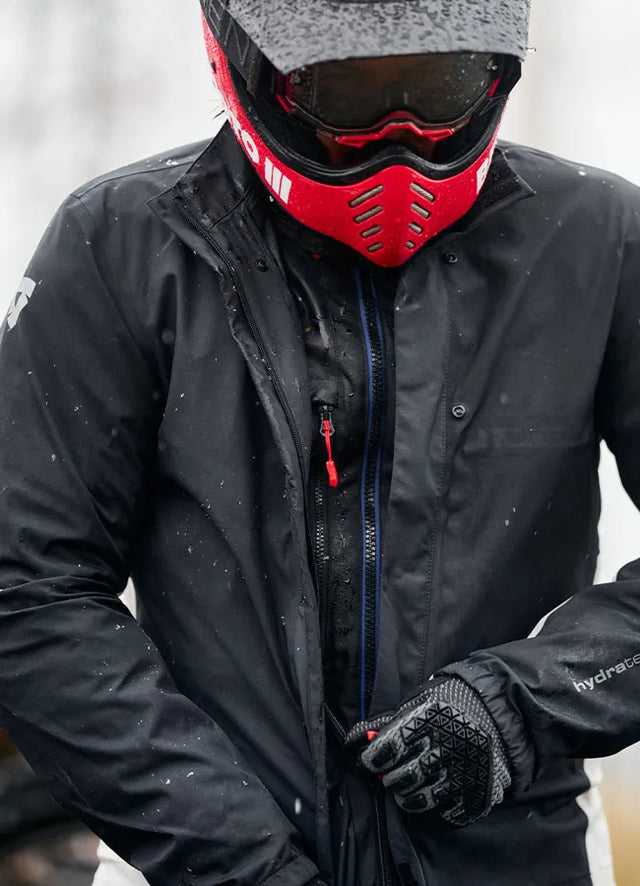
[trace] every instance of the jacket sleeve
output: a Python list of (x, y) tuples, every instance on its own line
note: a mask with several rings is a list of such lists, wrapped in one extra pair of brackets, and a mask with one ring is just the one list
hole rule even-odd
[(301, 852), (297, 831), (218, 726), (177, 690), (159, 653), (117, 597), (127, 582), (129, 553), (143, 512), (162, 411), (157, 374), (147, 351), (136, 342), (93, 251), (83, 207), (72, 197), (53, 220), (11, 305), (0, 338), (0, 717), (17, 744), (63, 805), (81, 818), (154, 886), (208, 886), (212, 884), (295, 886), (308, 882), (318, 870)]
[[(483, 695), (506, 739), (514, 769), (516, 787), (524, 788), (551, 763), (563, 758), (590, 758), (610, 755), (640, 740), (640, 559), (623, 566), (614, 582), (585, 587), (549, 616), (537, 636), (474, 653), (468, 659), (442, 669), (466, 679)], [(619, 282), (606, 351), (595, 399), (596, 430), (615, 455), (621, 480), (632, 500), (640, 509), (640, 234), (636, 211), (622, 255)]]

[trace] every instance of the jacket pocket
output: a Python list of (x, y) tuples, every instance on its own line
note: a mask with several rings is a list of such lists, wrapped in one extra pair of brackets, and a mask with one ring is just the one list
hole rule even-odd
[(495, 449), (523, 451), (544, 448), (574, 448), (585, 444), (593, 440), (594, 434), (593, 428), (585, 422), (576, 421), (576, 417), (568, 415), (556, 415), (528, 412), (510, 414), (486, 415), (478, 418), (470, 424), (464, 437), (463, 450), (468, 453), (479, 452)]

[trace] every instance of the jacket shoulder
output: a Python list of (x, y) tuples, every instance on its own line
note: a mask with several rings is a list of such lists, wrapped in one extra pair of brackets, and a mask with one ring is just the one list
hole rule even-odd
[(209, 142), (201, 142), (158, 154), (104, 174), (75, 189), (62, 204), (48, 226), (27, 268), (27, 277), (37, 281), (46, 281), (49, 289), (62, 293), (65, 311), (75, 311), (77, 303), (93, 304), (107, 297), (115, 302), (138, 344), (155, 334), (146, 330), (142, 317), (148, 317), (152, 327), (155, 308), (161, 310), (165, 290), (163, 282), (180, 268), (185, 249), (183, 244), (152, 209), (154, 199), (172, 189), (208, 147)]
[(581, 198), (592, 208), (600, 207), (625, 213), (630, 210), (635, 216), (640, 210), (640, 187), (622, 177), (607, 170), (578, 162), (531, 147), (507, 142), (501, 142), (501, 150), (511, 166), (534, 190), (539, 196), (566, 195), (568, 191), (581, 203)]
[(202, 141), (168, 150), (105, 173), (81, 185), (72, 192), (70, 197), (78, 201), (89, 210), (111, 203), (129, 207), (139, 206), (156, 196), (172, 188), (183, 174), (192, 166), (209, 145), (210, 141)]

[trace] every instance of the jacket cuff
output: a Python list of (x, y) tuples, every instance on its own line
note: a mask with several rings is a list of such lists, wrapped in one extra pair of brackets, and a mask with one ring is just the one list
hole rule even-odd
[(512, 781), (512, 793), (519, 793), (529, 788), (533, 780), (536, 769), (535, 749), (520, 712), (510, 693), (507, 680), (501, 675), (494, 673), (484, 664), (467, 661), (452, 663), (438, 672), (435, 676), (455, 676), (463, 680), (479, 695), (489, 711), (502, 738), (510, 766)]

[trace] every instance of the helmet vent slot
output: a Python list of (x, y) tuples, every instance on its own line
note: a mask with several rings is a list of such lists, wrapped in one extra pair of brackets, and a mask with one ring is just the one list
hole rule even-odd
[(416, 243), (410, 240), (408, 241), (407, 241), (405, 245), (407, 249), (412, 250), (416, 248)]
[(424, 230), (424, 228), (415, 222), (410, 222), (409, 225), (410, 230), (414, 233), (418, 234), (422, 234)]
[(426, 219), (430, 218), (431, 212), (419, 204), (415, 202), (410, 206), (415, 212), (421, 216)]
[(430, 202), (435, 202), (435, 195), (425, 189), (415, 182), (410, 185), (412, 191)]
[(354, 217), (354, 221), (359, 224), (366, 221), (384, 211), (382, 205), (378, 205), (374, 207), (359, 215)]
[(379, 225), (374, 225), (366, 230), (361, 232), (361, 236), (366, 239), (382, 231), (382, 227)]
[(381, 194), (384, 190), (384, 186), (379, 185), (359, 195), (349, 202), (349, 207), (355, 208), (361, 205), (370, 199)]
[(379, 242), (378, 242), (371, 245), (366, 250), (370, 253), (374, 253), (384, 248), (383, 243)]

